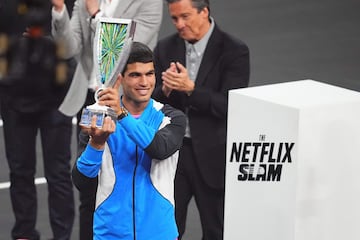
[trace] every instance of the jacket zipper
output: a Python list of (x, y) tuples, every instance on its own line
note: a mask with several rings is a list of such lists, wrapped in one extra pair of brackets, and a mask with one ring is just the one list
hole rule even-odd
[(136, 172), (138, 164), (138, 147), (136, 144), (136, 162), (133, 174), (133, 184), (132, 188), (133, 187), (132, 191), (133, 211), (133, 232), (134, 240), (136, 240), (136, 232), (135, 215), (135, 188)]

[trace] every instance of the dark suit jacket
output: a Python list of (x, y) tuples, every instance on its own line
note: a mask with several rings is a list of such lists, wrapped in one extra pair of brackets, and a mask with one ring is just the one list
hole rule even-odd
[(154, 51), (155, 57), (156, 79), (156, 87), (152, 97), (162, 102), (167, 103), (183, 111), (187, 108), (189, 109), (188, 114), (193, 146), (201, 176), (210, 187), (217, 188), (224, 188), (224, 179), (226, 156), (226, 133), (228, 98), (228, 90), (242, 88), (248, 86), (250, 69), (249, 65), (249, 50), (247, 46), (244, 42), (235, 39), (228, 34), (221, 31), (216, 24), (214, 30), (210, 38), (201, 63), (195, 83), (195, 89), (190, 97), (183, 93), (173, 90), (168, 99), (161, 91), (162, 84), (161, 73), (167, 69), (171, 61), (177, 61), (185, 65), (185, 42), (176, 34), (172, 35), (159, 41)]

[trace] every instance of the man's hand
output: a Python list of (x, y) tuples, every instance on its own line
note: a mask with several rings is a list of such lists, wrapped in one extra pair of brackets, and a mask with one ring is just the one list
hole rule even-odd
[(175, 63), (171, 63), (169, 68), (164, 72), (162, 73), (163, 87), (162, 91), (163, 89), (164, 94), (168, 96), (172, 90), (176, 90), (178, 91), (187, 93), (189, 95), (191, 94), (195, 87), (195, 83), (189, 78), (187, 70), (181, 63), (177, 62)]
[(99, 91), (98, 96), (98, 104), (110, 107), (118, 114), (120, 114), (121, 110), (120, 109), (120, 103), (119, 88), (121, 83), (122, 77), (120, 73), (114, 86), (112, 87), (106, 88), (101, 91)]
[[(96, 116), (93, 116), (90, 127), (81, 125), (82, 130), (87, 133), (91, 137), (89, 142), (91, 146), (97, 149), (104, 149), (105, 144), (109, 135), (115, 131), (116, 124), (109, 116), (105, 117), (104, 122), (102, 128), (98, 128), (96, 125)], [(110, 107), (119, 115), (120, 109), (120, 103), (119, 88), (121, 83), (122, 77), (120, 73), (114, 86), (106, 88), (98, 92), (98, 104)]]
[(104, 149), (105, 145), (106, 142), (110, 134), (114, 132), (116, 127), (116, 126), (113, 120), (109, 116), (105, 117), (104, 122), (102, 128), (98, 128), (96, 125), (96, 118), (95, 114), (92, 118), (91, 126), (90, 127), (84, 126), (81, 125), (82, 131), (86, 132), (90, 137), (89, 144), (96, 149)]
[(65, 3), (64, 5), (64, 0), (51, 0), (54, 7), (55, 11), (60, 12), (63, 10)]
[(85, 0), (86, 8), (90, 16), (92, 16), (98, 12), (100, 8), (99, 7), (99, 1), (97, 0)]
[[(169, 97), (170, 93), (171, 93), (172, 89), (168, 87), (164, 84), (162, 86), (162, 90), (165, 96), (168, 97)], [(176, 64), (172, 62), (171, 61), (170, 66), (167, 70), (167, 71), (176, 72), (177, 72)]]

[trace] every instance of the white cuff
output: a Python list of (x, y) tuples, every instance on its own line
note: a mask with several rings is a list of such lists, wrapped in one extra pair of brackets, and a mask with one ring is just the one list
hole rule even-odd
[(65, 12), (66, 6), (64, 5), (63, 9), (59, 12), (55, 10), (54, 6), (52, 9), (52, 17), (55, 19), (53, 20), (58, 20), (62, 18), (63, 17)]

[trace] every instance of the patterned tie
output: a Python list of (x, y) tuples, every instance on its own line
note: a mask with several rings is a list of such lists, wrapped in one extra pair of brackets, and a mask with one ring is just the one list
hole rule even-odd
[(196, 57), (196, 52), (193, 45), (190, 45), (190, 46), (187, 52), (188, 58), (188, 73), (191, 80), (195, 81), (196, 77), (196, 61), (197, 55)]

